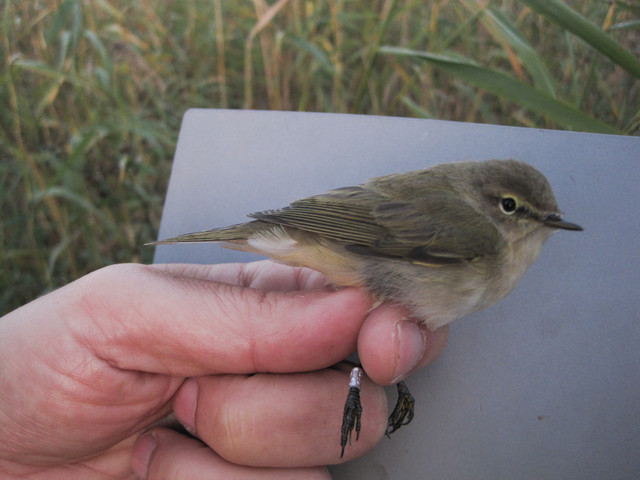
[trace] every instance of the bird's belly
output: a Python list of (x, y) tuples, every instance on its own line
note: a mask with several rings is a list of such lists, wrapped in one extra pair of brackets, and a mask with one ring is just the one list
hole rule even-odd
[(481, 265), (465, 264), (436, 267), (421, 266), (402, 261), (387, 260), (378, 261), (368, 266), (366, 275), (368, 288), (383, 301), (402, 305), (410, 310), (415, 318), (424, 322), (429, 329), (433, 330), (447, 324), (456, 319), (488, 306), (503, 297), (508, 291), (499, 291), (495, 284), (487, 280), (487, 271)]
[[(429, 329), (433, 330), (463, 316), (493, 304), (508, 294), (534, 260), (539, 250), (528, 252), (526, 256), (515, 257), (512, 249), (505, 250), (499, 258), (484, 258), (479, 261), (440, 266), (432, 266), (415, 264), (407, 260), (356, 254), (347, 250), (343, 245), (313, 235), (305, 234), (280, 227), (275, 227), (232, 247), (268, 255), (274, 260), (294, 266), (308, 267), (323, 273), (337, 286), (352, 286), (364, 288), (380, 301), (400, 305), (411, 311), (413, 317), (424, 322)], [(513, 258), (527, 258), (514, 266)]]

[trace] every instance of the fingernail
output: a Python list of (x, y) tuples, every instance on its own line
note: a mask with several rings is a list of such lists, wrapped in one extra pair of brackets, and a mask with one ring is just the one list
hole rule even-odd
[(141, 436), (137, 441), (131, 462), (132, 468), (136, 476), (141, 479), (146, 479), (148, 474), (149, 464), (152, 457), (158, 445), (157, 440), (152, 432)]
[(398, 360), (396, 366), (396, 377), (392, 383), (396, 383), (406, 377), (418, 363), (424, 354), (425, 348), (424, 338), (421, 330), (415, 323), (409, 320), (403, 320), (397, 323), (398, 355)]
[(181, 386), (174, 400), (174, 413), (179, 422), (185, 427), (188, 432), (194, 435), (196, 434), (195, 418), (197, 405), (198, 393), (198, 386), (197, 381), (193, 378), (188, 378)]

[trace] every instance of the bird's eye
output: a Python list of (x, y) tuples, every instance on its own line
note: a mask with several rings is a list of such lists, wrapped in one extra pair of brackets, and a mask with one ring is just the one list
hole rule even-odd
[(511, 197), (505, 197), (500, 200), (500, 207), (503, 212), (504, 213), (508, 215), (512, 214), (516, 211), (517, 207), (517, 203), (515, 199)]

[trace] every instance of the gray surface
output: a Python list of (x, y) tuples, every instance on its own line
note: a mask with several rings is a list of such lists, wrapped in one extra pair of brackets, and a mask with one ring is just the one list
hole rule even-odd
[[(539, 259), (510, 296), (493, 307), (453, 323), (447, 350), (434, 364), (408, 379), (409, 386), (417, 399), (416, 416), (412, 424), (395, 433), (391, 441), (385, 439), (368, 456), (332, 469), (334, 479), (428, 478), (433, 479), (623, 479), (640, 478), (640, 138), (588, 134), (424, 120), (343, 115), (243, 111), (191, 110), (184, 117), (162, 221), (159, 238), (244, 221), (246, 213), (283, 206), (297, 198), (356, 183), (376, 175), (421, 168), (448, 161), (514, 157), (527, 161), (546, 173), (569, 220), (583, 225), (585, 233), (558, 232), (547, 242)], [(159, 246), (154, 261), (209, 263), (240, 261), (257, 258), (211, 245)]]

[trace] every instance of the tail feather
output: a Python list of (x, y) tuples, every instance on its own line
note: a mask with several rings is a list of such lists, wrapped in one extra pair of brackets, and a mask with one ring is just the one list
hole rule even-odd
[(252, 221), (244, 223), (198, 232), (184, 234), (166, 239), (148, 243), (145, 245), (162, 245), (182, 243), (198, 243), (221, 242), (242, 242), (265, 226), (265, 222), (259, 221)]

